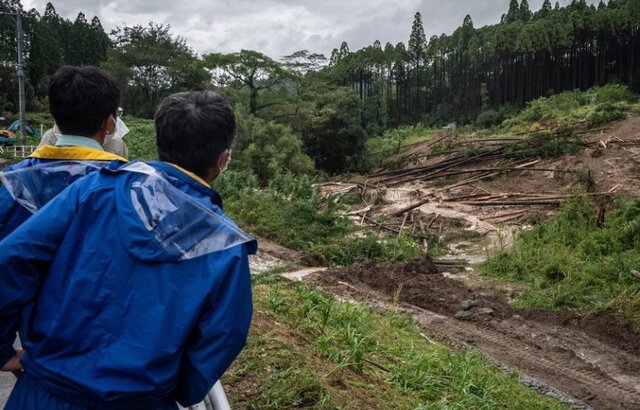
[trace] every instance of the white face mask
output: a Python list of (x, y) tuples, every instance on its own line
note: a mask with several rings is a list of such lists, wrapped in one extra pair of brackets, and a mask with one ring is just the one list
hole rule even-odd
[(224, 168), (220, 169), (220, 174), (221, 174), (228, 169), (229, 164), (231, 161), (231, 157), (232, 151), (233, 150), (229, 149), (229, 154), (224, 166), (222, 167)]
[(120, 118), (121, 117), (117, 117), (117, 118), (113, 132), (109, 134), (107, 134), (105, 140), (114, 140), (123, 139), (123, 138), (129, 131), (128, 127), (126, 125)]

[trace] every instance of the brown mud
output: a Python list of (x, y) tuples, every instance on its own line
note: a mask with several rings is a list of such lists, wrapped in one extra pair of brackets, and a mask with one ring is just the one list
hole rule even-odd
[(441, 334), (454, 345), (470, 346), (484, 353), (506, 367), (520, 369), (528, 375), (578, 400), (574, 405), (578, 408), (613, 409), (640, 409), (640, 332), (607, 311), (590, 317), (578, 311), (551, 311), (539, 309), (514, 309), (504, 297), (491, 289), (473, 287), (460, 280), (437, 273), (429, 258), (420, 261), (405, 263), (363, 263), (312, 274), (305, 280), (343, 298), (380, 304), (407, 312), (427, 328)]

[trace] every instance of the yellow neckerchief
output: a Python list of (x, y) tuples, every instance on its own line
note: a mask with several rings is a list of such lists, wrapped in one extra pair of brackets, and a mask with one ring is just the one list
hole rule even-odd
[(87, 147), (77, 146), (64, 146), (60, 147), (47, 145), (44, 145), (28, 156), (31, 158), (61, 160), (97, 160), (101, 161), (118, 160), (124, 162), (128, 162), (128, 160), (115, 154)]
[(210, 183), (209, 185), (206, 181), (195, 174), (175, 164), (167, 162), (167, 163), (193, 179), (200, 183), (208, 188), (211, 188)]

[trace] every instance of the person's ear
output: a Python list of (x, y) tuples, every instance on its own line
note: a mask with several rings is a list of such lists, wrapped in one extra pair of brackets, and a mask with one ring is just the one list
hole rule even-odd
[(112, 134), (115, 132), (117, 124), (117, 119), (115, 115), (112, 114), (111, 113), (107, 119), (107, 127), (105, 130), (107, 135), (108, 134)]
[(219, 157), (217, 162), (217, 166), (218, 170), (222, 171), (227, 163), (228, 160), (230, 155), (230, 149), (225, 149)]
[(114, 132), (116, 125), (116, 121), (115, 117), (111, 114), (109, 116), (104, 119), (101, 125), (100, 130), (100, 131), (106, 135), (107, 134), (111, 134)]
[(207, 177), (204, 179), (208, 182), (211, 183), (220, 175), (226, 164), (231, 153), (230, 149), (226, 149), (226, 150), (222, 152), (215, 164), (211, 166), (207, 172)]

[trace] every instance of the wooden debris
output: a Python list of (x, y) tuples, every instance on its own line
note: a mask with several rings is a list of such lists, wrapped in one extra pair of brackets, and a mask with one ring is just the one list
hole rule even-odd
[(422, 333), (420, 333), (421, 338), (422, 337), (430, 343), (436, 345), (434, 344), (438, 344), (436, 342), (429, 338), (426, 334)]
[(607, 149), (608, 144), (613, 141), (617, 142), (624, 143), (625, 141), (615, 136), (610, 136), (610, 137), (603, 141), (604, 140), (599, 140), (598, 144), (604, 148), (605, 149)]
[(519, 210), (510, 212), (492, 215), (484, 217), (483, 219), (487, 220), (496, 219), (501, 219), (507, 217), (517, 216), (521, 216), (523, 214), (528, 210), (526, 209), (523, 209)]
[(439, 218), (440, 214), (436, 214), (429, 222), (426, 227), (426, 229), (432, 228), (431, 227), (435, 221)]
[(345, 216), (349, 216), (358, 215), (363, 213), (365, 214), (373, 208), (373, 205), (368, 205), (368, 206), (362, 209), (354, 211), (349, 212), (345, 214)]
[[(421, 219), (419, 221), (420, 229), (422, 233), (423, 237), (426, 237), (426, 231), (424, 227), (424, 225)], [(428, 250), (428, 241), (425, 239), (423, 239), (423, 245), (425, 249), (425, 251)]]
[(404, 217), (403, 221), (401, 225), (398, 233), (398, 237), (401, 236), (402, 232), (403, 229), (406, 223), (407, 219), (409, 215), (409, 213), (406, 213)]

